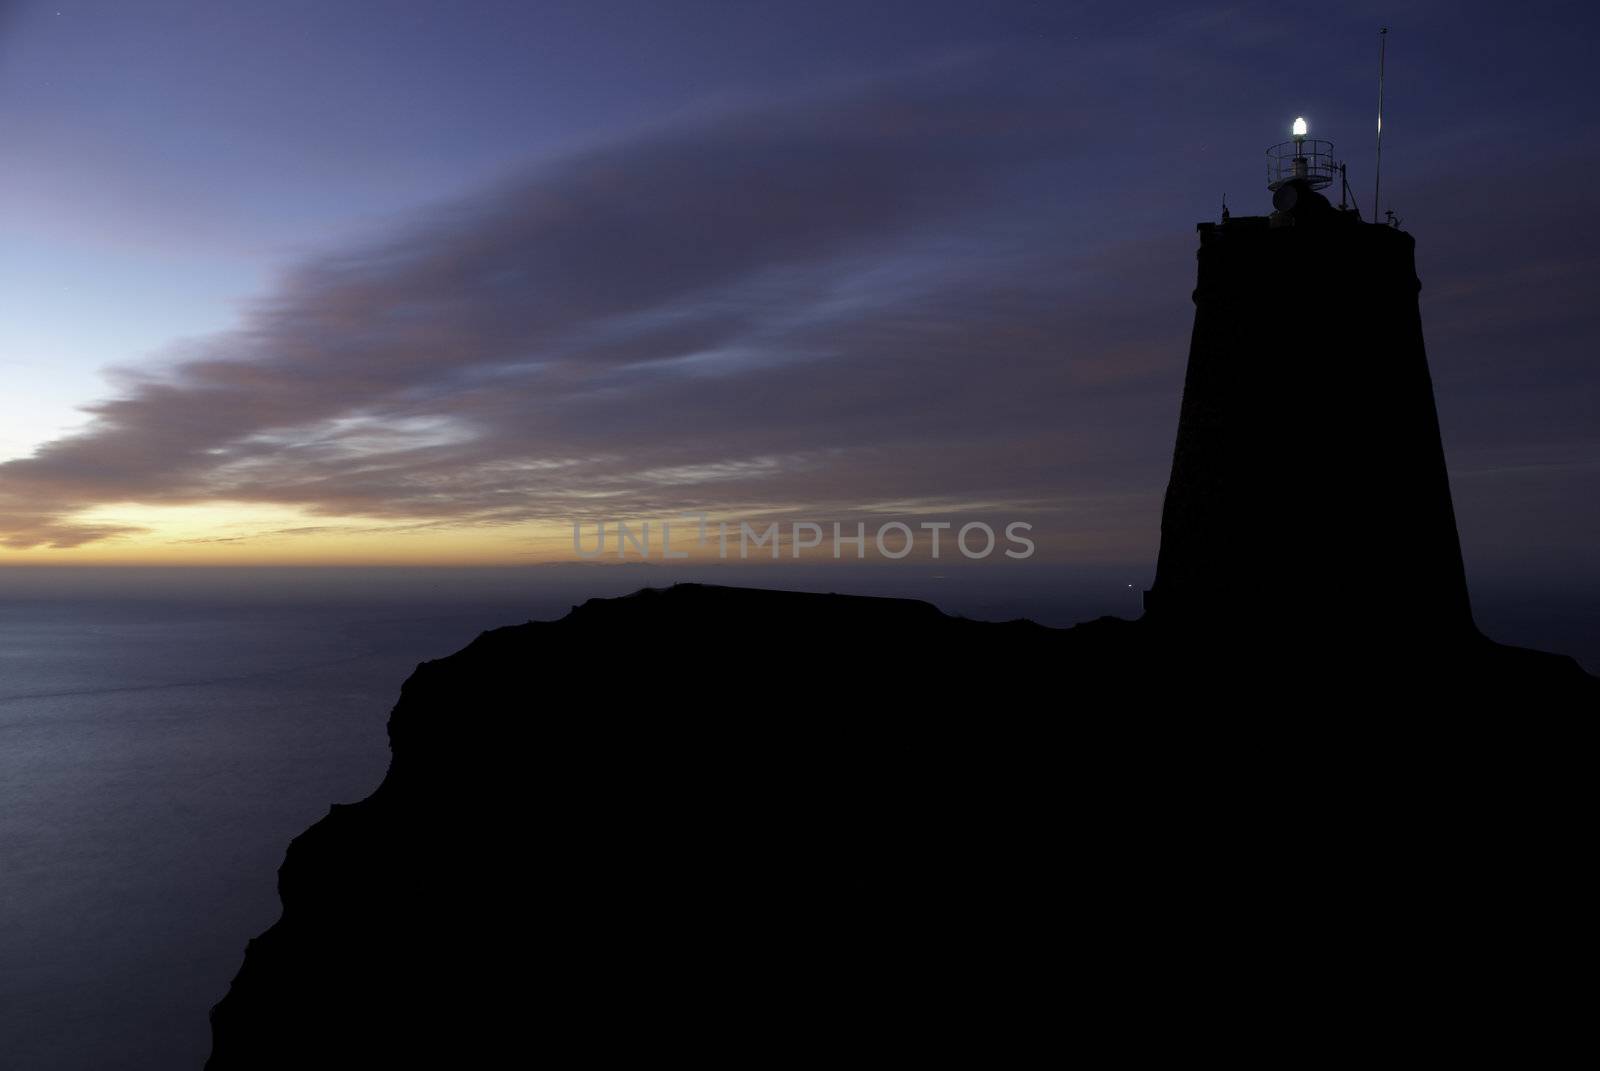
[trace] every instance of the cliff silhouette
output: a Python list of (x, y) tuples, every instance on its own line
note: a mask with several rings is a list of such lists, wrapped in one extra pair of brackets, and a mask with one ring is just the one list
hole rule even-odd
[[(411, 675), (389, 720), (392, 766), (378, 791), (360, 803), (338, 807), (292, 843), (280, 872), (281, 920), (249, 944), (242, 969), (214, 1013), (211, 1071), (274, 1067), (487, 1066), (513, 1053), (580, 1054), (587, 1060), (681, 1052), (712, 1063), (867, 1055), (1022, 1056), (1061, 1012), (1063, 971), (1105, 987), (1072, 999), (1079, 1011), (1129, 1012), (1111, 994), (1144, 981), (1151, 957), (1181, 956), (1212, 930), (1307, 910), (1300, 892), (1221, 891), (1250, 874), (1298, 870), (1315, 842), (1319, 868), (1341, 855), (1321, 839), (1330, 820), (1371, 827), (1390, 882), (1441, 860), (1443, 824), (1414, 853), (1394, 843), (1405, 803), (1439, 792), (1465, 818), (1488, 778), (1500, 800), (1566, 783), (1547, 774), (1592, 722), (1600, 684), (1569, 659), (1474, 640), (1377, 648), (1358, 635), (1324, 635), (1314, 651), (1272, 629), (1202, 642), (1151, 622), (1104, 619), (1067, 629), (951, 618), (925, 602), (689, 585), (584, 603), (562, 619), (497, 629)], [(1477, 851), (1494, 839), (1504, 812), (1473, 832)]]

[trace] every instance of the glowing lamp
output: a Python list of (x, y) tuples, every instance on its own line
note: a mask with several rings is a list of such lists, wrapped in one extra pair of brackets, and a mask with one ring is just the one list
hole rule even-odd
[(1294, 121), (1292, 127), (1292, 135), (1297, 139), (1302, 139), (1308, 134), (1308, 125), (1306, 121), (1303, 117), (1297, 117)]

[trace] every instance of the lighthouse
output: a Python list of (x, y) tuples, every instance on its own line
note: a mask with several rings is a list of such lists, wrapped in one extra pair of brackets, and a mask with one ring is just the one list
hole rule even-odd
[(1397, 227), (1364, 221), (1354, 207), (1332, 204), (1321, 191), (1344, 178), (1330, 142), (1309, 139), (1306, 120), (1295, 120), (1291, 140), (1267, 150), (1267, 180), (1274, 210), (1263, 216), (1225, 215), (1220, 223), (1200, 223), (1194, 323), (1169, 484), (1165, 493), (1156, 579), (1145, 597), (1146, 621), (1196, 635), (1233, 636), (1241, 630), (1279, 641), (1352, 629), (1363, 635), (1462, 637), (1475, 635), (1422, 331), (1413, 237)]

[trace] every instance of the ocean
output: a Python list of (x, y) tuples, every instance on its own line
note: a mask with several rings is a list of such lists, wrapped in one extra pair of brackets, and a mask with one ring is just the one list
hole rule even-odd
[[(809, 575), (803, 568), (764, 574), (596, 567), (561, 571), (282, 572), (255, 576), (146, 572), (0, 575), (0, 1065), (12, 1071), (200, 1068), (209, 1050), (208, 1008), (224, 995), (248, 941), (279, 916), (274, 877), (289, 841), (338, 803), (358, 800), (378, 786), (388, 762), (385, 722), (402, 683), (418, 662), (452, 653), (486, 628), (560, 616), (575, 601), (683, 579), (926, 597), (950, 611), (988, 619), (1025, 616), (1060, 625), (1109, 613), (1134, 617), (1144, 579), (1111, 570), (1041, 584), (1037, 575), (917, 572)], [(1577, 603), (1558, 613), (1512, 599), (1500, 612), (1517, 639), (1584, 654), (1597, 669), (1595, 605)]]

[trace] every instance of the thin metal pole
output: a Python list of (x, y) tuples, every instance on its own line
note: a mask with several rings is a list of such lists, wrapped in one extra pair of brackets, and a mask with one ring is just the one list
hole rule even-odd
[(1381, 184), (1381, 156), (1384, 79), (1387, 27), (1382, 27), (1379, 32), (1380, 42), (1380, 64), (1378, 84), (1378, 102), (1377, 139), (1375, 165), (1374, 208), (1374, 222), (1377, 222), (1381, 211), (1381, 203), (1379, 199)]

